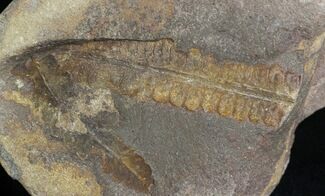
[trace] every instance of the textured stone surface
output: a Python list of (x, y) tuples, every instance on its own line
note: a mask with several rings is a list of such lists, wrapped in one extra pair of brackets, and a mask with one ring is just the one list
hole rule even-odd
[(324, 50), (320, 52), (319, 51), (320, 55), (314, 76), (313, 77), (306, 101), (305, 102), (304, 109), (304, 113), (303, 117), (306, 117), (310, 115), (314, 112), (324, 107), (325, 106), (325, 102), (324, 98), (325, 94), (325, 67), (324, 69), (325, 61), (325, 54), (324, 49), (321, 50)]
[[(16, 0), (0, 16), (0, 60), (1, 64), (0, 93), (0, 161), (8, 173), (23, 184), (29, 192), (35, 195), (49, 194), (108, 195), (268, 195), (278, 182), (287, 164), (294, 130), (299, 121), (324, 105), (322, 98), (324, 91), (324, 73), (325, 5), (323, 1), (212, 1), (198, 1), (166, 0), (162, 1), (78, 0), (53, 1), (43, 0)], [(216, 103), (207, 101), (209, 88), (222, 90), (226, 96), (212, 96)], [(173, 52), (163, 52), (167, 45), (173, 47)], [(186, 94), (186, 100), (181, 98), (180, 93)], [(268, 106), (269, 101), (274, 103), (272, 107)], [(150, 84), (150, 77), (155, 78)], [(85, 41), (98, 39), (102, 41)]]

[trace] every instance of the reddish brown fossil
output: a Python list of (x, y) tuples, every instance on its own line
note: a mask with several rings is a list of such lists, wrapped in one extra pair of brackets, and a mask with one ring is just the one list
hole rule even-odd
[[(191, 111), (203, 110), (242, 121), (249, 120), (254, 123), (259, 123), (273, 127), (279, 126), (294, 104), (301, 81), (301, 76), (284, 70), (279, 65), (261, 65), (253, 66), (236, 63), (220, 65), (211, 57), (201, 55), (200, 51), (193, 49), (187, 54), (177, 51), (173, 42), (167, 39), (142, 42), (132, 41), (99, 41), (64, 45), (52, 50), (33, 55), (32, 59), (27, 62), (24, 69), (19, 65), (12, 73), (30, 78), (34, 81), (35, 88), (41, 92), (45, 89), (49, 98), (54, 102), (59, 102), (65, 98), (64, 90), (71, 83), (84, 83), (91, 87), (100, 88), (110, 88), (124, 95), (130, 96), (142, 101), (147, 101), (151, 99), (159, 103), (169, 103), (176, 106), (185, 108)], [(241, 110), (246, 107), (247, 112)]]

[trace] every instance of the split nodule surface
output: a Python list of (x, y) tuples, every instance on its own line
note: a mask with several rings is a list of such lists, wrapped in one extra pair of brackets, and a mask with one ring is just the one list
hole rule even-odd
[[(251, 65), (235, 62), (218, 62), (212, 55), (203, 54), (197, 49), (191, 49), (187, 53), (178, 51), (173, 41), (168, 39), (150, 41), (114, 40), (86, 41), (79, 41), (55, 45), (24, 56), (24, 60), (16, 63), (9, 72), (17, 79), (18, 90), (3, 93), (5, 99), (30, 108), (36, 119), (44, 124), (44, 130), (49, 138), (60, 141), (77, 153), (98, 157), (102, 170), (110, 174), (113, 180), (123, 184), (130, 188), (140, 192), (148, 192), (155, 183), (150, 165), (130, 146), (117, 136), (115, 130), (123, 120), (123, 116), (116, 107), (115, 100), (117, 96), (139, 103), (149, 103), (162, 105), (186, 112), (194, 113), (199, 112), (213, 114), (213, 118), (225, 118), (232, 119), (239, 123), (246, 123), (265, 129), (276, 129), (281, 126), (294, 106), (303, 80), (302, 73), (296, 73), (277, 64), (269, 64)], [(82, 144), (86, 140), (88, 145)]]

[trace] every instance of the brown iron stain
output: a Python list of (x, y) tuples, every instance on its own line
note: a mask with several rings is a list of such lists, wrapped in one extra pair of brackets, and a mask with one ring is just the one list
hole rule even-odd
[[(63, 153), (67, 153), (67, 148), (60, 143), (55, 141), (49, 141), (43, 133), (41, 127), (37, 126), (33, 127), (33, 130), (29, 130), (25, 129), (21, 120), (22, 119), (14, 118), (7, 122), (5, 126), (10, 130), (15, 130), (13, 131), (9, 131), (9, 135), (0, 138), (1, 143), (5, 145), (9, 153), (13, 155), (13, 160), (21, 172), (20, 180), (26, 187), (30, 191), (35, 190), (39, 190), (40, 193), (45, 192), (49, 195), (56, 195), (69, 192), (73, 192), (77, 195), (102, 195), (102, 188), (98, 183), (94, 174), (86, 168), (60, 160), (47, 160), (50, 164), (44, 162), (44, 158), (37, 156), (36, 159), (30, 159), (32, 154), (38, 151), (41, 152), (58, 154)], [(68, 183), (74, 183), (73, 187)], [(54, 189), (50, 188), (52, 187), (57, 187)]]
[(61, 92), (68, 92), (70, 87), (74, 82), (96, 88), (108, 88), (116, 91), (121, 94), (136, 98), (140, 101), (146, 101), (153, 100), (159, 103), (167, 103), (179, 107), (183, 107), (191, 111), (203, 111), (238, 120), (261, 124), (271, 127), (279, 126), (295, 101), (301, 82), (301, 76), (286, 70), (278, 65), (248, 65), (240, 63), (234, 63), (218, 64), (214, 58), (208, 55), (204, 55), (197, 49), (191, 49), (187, 54), (176, 50), (175, 43), (167, 38), (155, 41), (111, 40), (99, 41), (92, 41), (62, 45), (51, 50), (33, 55), (33, 60), (28, 61), (25, 66), (16, 67), (13, 71), (34, 82), (36, 89), (43, 89), (38, 93), (45, 92), (44, 96), (54, 105), (65, 100), (68, 95)]
[[(34, 84), (34, 88), (30, 94), (23, 95), (19, 92), (13, 91), (4, 92), (5, 99), (30, 108), (33, 115), (37, 114), (48, 127), (61, 129), (82, 134), (88, 134), (89, 138), (95, 140), (104, 152), (105, 150), (105, 156), (109, 161), (103, 162), (103, 168), (106, 172), (111, 173), (113, 179), (137, 191), (148, 192), (151, 185), (153, 185), (154, 181), (151, 175), (152, 172), (150, 166), (146, 164), (144, 159), (140, 156), (131, 148), (124, 144), (122, 140), (109, 131), (105, 129), (105, 136), (98, 136), (95, 130), (101, 128), (100, 122), (96, 122), (96, 127), (87, 128), (86, 122), (80, 117), (83, 116), (91, 120), (96, 117), (102, 112), (116, 112), (112, 102), (109, 98), (109, 91), (100, 89), (93, 91), (86, 87), (82, 89), (82, 85), (78, 86), (78, 90), (68, 90), (66, 84), (71, 81), (64, 77), (60, 78), (47, 77), (53, 70), (44, 67), (33, 59), (27, 61), (23, 66), (19, 66), (12, 70), (12, 73)], [(111, 167), (111, 172), (104, 168)], [(53, 63), (52, 59), (48, 61)], [(47, 72), (44, 72), (45, 68)], [(87, 90), (92, 92), (86, 92)], [(80, 127), (83, 127), (80, 131)]]

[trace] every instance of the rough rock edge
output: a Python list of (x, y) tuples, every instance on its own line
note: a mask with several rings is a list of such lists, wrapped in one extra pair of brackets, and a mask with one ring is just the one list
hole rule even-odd
[[(319, 52), (319, 57), (318, 62), (315, 73), (312, 80), (310, 89), (309, 90), (304, 106), (304, 113), (302, 117), (301, 121), (323, 107), (325, 107), (325, 98), (324, 100), (325, 94), (325, 41), (323, 41), (322, 47)], [(324, 32), (323, 37), (325, 37), (325, 33)]]
[(298, 49), (304, 50), (305, 56), (307, 58), (313, 58), (316, 54), (317, 58), (316, 67), (313, 73), (310, 88), (308, 89), (308, 93), (303, 101), (303, 108), (301, 108), (302, 113), (298, 119), (293, 123), (289, 130), (285, 144), (285, 149), (279, 159), (275, 166), (273, 175), (270, 179), (269, 183), (264, 190), (261, 195), (270, 195), (280, 181), (287, 167), (290, 160), (291, 148), (294, 141), (294, 134), (297, 126), (301, 122), (312, 113), (325, 106), (325, 101), (323, 98), (325, 94), (325, 38), (325, 31), (319, 35), (315, 37), (313, 41), (311, 42), (304, 40), (299, 44)]

